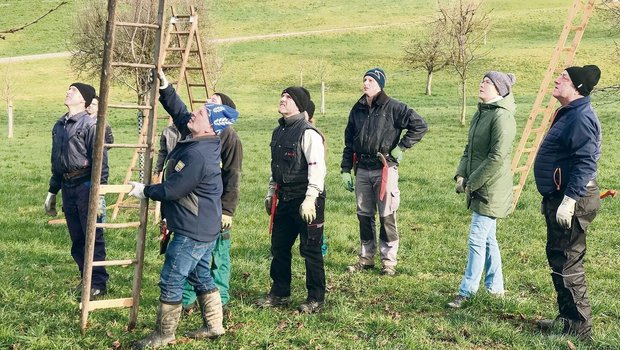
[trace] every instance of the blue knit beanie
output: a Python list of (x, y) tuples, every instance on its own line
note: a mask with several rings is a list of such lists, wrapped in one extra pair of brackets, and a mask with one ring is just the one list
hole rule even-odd
[(373, 68), (369, 70), (364, 74), (364, 77), (369, 76), (373, 78), (379, 85), (382, 91), (384, 87), (386, 82), (386, 76), (384, 70), (380, 68)]
[(208, 112), (210, 122), (214, 132), (218, 135), (225, 129), (229, 126), (235, 123), (239, 115), (238, 111), (226, 105), (208, 103), (204, 105)]

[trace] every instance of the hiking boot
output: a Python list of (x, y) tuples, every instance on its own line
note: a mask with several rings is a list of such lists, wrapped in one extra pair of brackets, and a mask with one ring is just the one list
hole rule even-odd
[(567, 320), (562, 317), (558, 316), (554, 319), (546, 319), (536, 320), (536, 324), (540, 331), (544, 333), (558, 333), (556, 334), (564, 333), (565, 329), (567, 329)]
[(347, 271), (352, 273), (357, 272), (368, 269), (372, 269), (376, 266), (372, 265), (367, 265), (362, 263), (358, 261), (358, 262), (352, 265), (350, 265), (347, 267)]
[(301, 313), (308, 314), (317, 313), (321, 311), (324, 304), (324, 302), (319, 302), (313, 299), (308, 299), (298, 306), (298, 311)]
[(395, 266), (383, 266), (381, 270), (381, 274), (387, 276), (394, 276), (396, 273)]
[(290, 303), (291, 299), (290, 297), (281, 297), (270, 294), (269, 294), (264, 298), (258, 299), (255, 303), (256, 306), (260, 308), (269, 308), (286, 306)]
[(103, 288), (98, 288), (94, 287), (90, 289), (90, 300), (94, 300), (99, 299), (105, 295), (107, 294), (107, 290), (104, 286)]
[(456, 296), (454, 300), (448, 303), (447, 302), (447, 307), (455, 309), (461, 308), (465, 302), (469, 301), (469, 297), (466, 297), (459, 294), (459, 295)]

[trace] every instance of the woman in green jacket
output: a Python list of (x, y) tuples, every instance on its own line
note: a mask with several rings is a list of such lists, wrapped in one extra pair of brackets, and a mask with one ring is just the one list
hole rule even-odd
[(511, 209), (513, 183), (511, 169), (511, 161), (512, 147), (516, 131), (516, 125), (514, 117), (516, 108), (511, 88), (515, 81), (515, 75), (492, 71), (485, 74), (480, 84), (479, 97), (481, 101), (470, 125), (468, 140), (455, 175), (457, 193), (466, 193), (467, 207), (473, 211), (469, 237), (469, 258), (457, 297), (447, 305), (452, 308), (459, 308), (477, 291), (483, 270), (486, 270), (484, 282), (486, 290), (493, 295), (502, 297), (504, 290), (501, 257), (496, 238), (496, 219), (506, 217)]

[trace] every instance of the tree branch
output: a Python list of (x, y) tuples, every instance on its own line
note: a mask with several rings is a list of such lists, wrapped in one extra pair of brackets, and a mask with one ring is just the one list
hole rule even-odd
[[(14, 28), (9, 29), (0, 31), (0, 33), (11, 34), (17, 32), (26, 28), (36, 23), (48, 15), (55, 11), (60, 7), (68, 3), (67, 1), (63, 1), (54, 8), (49, 10), (49, 11), (35, 20), (31, 22), (20, 27)], [(7, 36), (0, 34), (0, 39), (5, 40)]]

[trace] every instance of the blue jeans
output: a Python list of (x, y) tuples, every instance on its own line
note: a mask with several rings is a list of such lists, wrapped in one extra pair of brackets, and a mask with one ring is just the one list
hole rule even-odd
[(180, 234), (174, 234), (167, 248), (164, 264), (160, 276), (160, 301), (170, 304), (181, 304), (184, 284), (187, 280), (193, 287), (198, 295), (217, 289), (210, 272), (211, 255), (217, 241), (207, 242), (200, 242)]
[(468, 297), (477, 292), (483, 269), (486, 271), (484, 283), (485, 287), (489, 293), (498, 294), (504, 292), (503, 276), (501, 259), (499, 247), (496, 238), (496, 219), (473, 212), (468, 243), (469, 245), (469, 254), (467, 266), (459, 290), (459, 294), (463, 296)]

